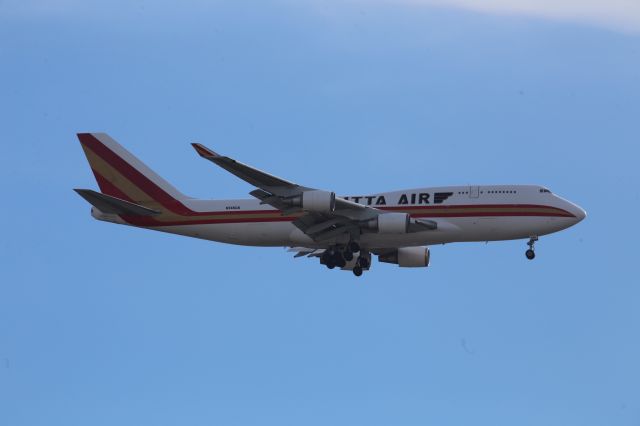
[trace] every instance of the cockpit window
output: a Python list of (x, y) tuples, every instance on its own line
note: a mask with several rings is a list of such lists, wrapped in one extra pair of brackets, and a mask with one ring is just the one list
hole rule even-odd
[(541, 193), (551, 193), (551, 191), (545, 188), (540, 188), (539, 191)]

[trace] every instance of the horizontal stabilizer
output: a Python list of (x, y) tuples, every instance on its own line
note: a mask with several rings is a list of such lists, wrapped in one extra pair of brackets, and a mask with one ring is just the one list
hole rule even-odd
[(161, 212), (114, 197), (91, 190), (85, 189), (74, 189), (76, 192), (92, 205), (102, 212), (108, 214), (144, 216), (151, 216), (160, 214)]

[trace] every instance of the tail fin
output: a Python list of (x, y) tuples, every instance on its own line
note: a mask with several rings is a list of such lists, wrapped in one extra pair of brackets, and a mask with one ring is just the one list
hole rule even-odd
[(124, 200), (145, 205), (171, 205), (188, 198), (165, 180), (154, 172), (114, 140), (105, 133), (78, 133), (78, 137), (102, 193)]

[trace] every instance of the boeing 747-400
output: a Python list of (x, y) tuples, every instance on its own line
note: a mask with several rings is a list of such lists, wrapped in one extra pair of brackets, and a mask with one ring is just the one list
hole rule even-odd
[(316, 258), (327, 267), (351, 270), (357, 277), (370, 268), (373, 254), (382, 262), (396, 264), (401, 267), (428, 267), (430, 260), (430, 245), (442, 243), (528, 239), (527, 259), (535, 258), (534, 245), (538, 237), (563, 230), (580, 222), (587, 215), (583, 209), (539, 185), (479, 185), (418, 188), (356, 196), (338, 196), (335, 192), (307, 187), (272, 175), (215, 152), (200, 144), (192, 144), (199, 155), (254, 186), (250, 199), (220, 200), (195, 199), (184, 195), (104, 133), (79, 133), (78, 137), (101, 191), (82, 189), (74, 190), (91, 204), (93, 217), (99, 220), (225, 243), (265, 247), (289, 247), (296, 257), (306, 256)]

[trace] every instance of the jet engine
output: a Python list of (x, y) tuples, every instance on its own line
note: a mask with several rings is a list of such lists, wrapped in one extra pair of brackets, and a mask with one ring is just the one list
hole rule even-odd
[(425, 267), (429, 266), (430, 258), (430, 251), (428, 247), (403, 247), (405, 248), (400, 248), (390, 253), (379, 255), (378, 258), (380, 262), (396, 264), (400, 267)]
[(336, 196), (334, 192), (323, 191), (319, 190), (313, 190), (311, 191), (306, 191), (288, 200), (288, 204), (293, 207), (297, 207), (307, 211), (321, 213), (329, 213), (335, 211), (335, 200)]
[(408, 214), (404, 213), (386, 213), (378, 215), (376, 218), (367, 221), (367, 227), (382, 234), (400, 234), (407, 233), (409, 228), (410, 218)]

